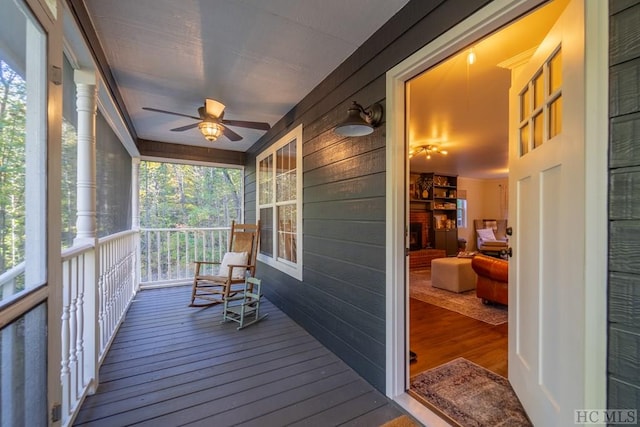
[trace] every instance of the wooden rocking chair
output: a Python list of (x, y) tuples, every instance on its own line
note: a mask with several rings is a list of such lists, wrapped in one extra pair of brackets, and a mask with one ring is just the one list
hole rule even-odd
[(254, 277), (247, 277), (245, 282), (244, 289), (235, 296), (226, 297), (224, 301), (223, 318), (223, 322), (232, 321), (239, 323), (238, 330), (242, 329), (252, 324), (256, 323), (265, 318), (268, 314), (260, 315), (260, 300), (262, 296), (261, 289), (261, 280)]
[[(229, 240), (229, 250), (224, 256), (221, 262), (203, 261), (195, 261), (195, 270), (190, 307), (204, 307), (224, 302), (227, 297), (235, 295), (243, 289), (247, 275), (253, 277), (255, 273), (257, 253), (259, 249), (260, 229), (260, 221), (256, 224), (236, 224), (234, 220), (231, 225), (231, 230)], [(221, 265), (217, 273), (212, 275), (203, 274), (203, 265)], [(206, 301), (196, 304), (196, 299)]]

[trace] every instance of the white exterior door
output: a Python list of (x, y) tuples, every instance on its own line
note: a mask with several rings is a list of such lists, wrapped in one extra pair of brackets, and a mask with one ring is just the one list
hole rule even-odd
[(509, 181), (511, 241), (513, 252), (509, 267), (509, 379), (534, 424), (542, 426), (573, 425), (574, 410), (585, 408), (585, 258), (584, 243), (585, 215), (585, 103), (584, 6), (582, 1), (572, 0), (531, 58), (513, 73), (510, 101)]

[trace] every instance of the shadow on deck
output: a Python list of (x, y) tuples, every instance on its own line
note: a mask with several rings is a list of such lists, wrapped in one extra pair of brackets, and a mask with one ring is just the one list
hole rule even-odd
[(239, 332), (235, 322), (221, 323), (221, 305), (203, 309), (188, 307), (190, 286), (140, 291), (136, 296), (100, 370), (100, 385), (96, 394), (87, 397), (73, 425), (109, 426), (140, 425), (166, 426), (189, 425), (218, 426), (240, 425), (245, 426), (315, 425), (376, 426), (403, 414), (402, 410), (374, 388), (337, 357), (266, 299), (260, 307), (269, 317)]

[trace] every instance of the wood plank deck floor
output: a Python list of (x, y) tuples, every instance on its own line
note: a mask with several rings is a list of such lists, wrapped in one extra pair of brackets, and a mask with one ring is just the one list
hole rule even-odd
[(221, 305), (203, 309), (187, 307), (191, 287), (183, 286), (162, 289), (145, 290), (138, 293), (100, 369), (100, 385), (96, 394), (87, 397), (75, 421), (77, 426), (120, 426), (131, 425), (176, 426), (180, 425), (223, 426), (235, 425), (252, 426), (317, 425), (376, 426), (401, 415), (405, 412), (374, 388), (337, 357), (267, 300), (263, 300), (261, 308), (269, 317), (239, 332), (235, 322), (221, 323)]

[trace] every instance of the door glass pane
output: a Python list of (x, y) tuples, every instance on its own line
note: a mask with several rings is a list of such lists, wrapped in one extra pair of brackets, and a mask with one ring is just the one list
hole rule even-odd
[(544, 101), (544, 83), (543, 74), (539, 73), (533, 80), (534, 100), (534, 107), (533, 105), (534, 110), (540, 107)]
[(521, 95), (520, 98), (520, 121), (524, 120), (525, 118), (529, 117), (530, 108), (529, 101), (529, 90), (525, 89)]
[(54, 18), (54, 20), (57, 16), (57, 4), (56, 0), (45, 0), (45, 2)]
[(45, 249), (46, 239), (46, 84), (45, 35), (35, 20), (21, 3), (10, 0), (0, 0), (0, 204), (1, 220), (0, 227), (0, 301), (6, 302), (11, 298), (17, 298), (22, 292), (43, 284), (46, 278), (46, 258)]
[(520, 130), (520, 156), (522, 156), (528, 153), (529, 149), (529, 128), (528, 124), (525, 124)]
[(47, 393), (46, 370), (47, 354), (46, 323), (47, 311), (44, 302), (0, 330), (0, 426), (47, 426)]
[(561, 70), (562, 62), (562, 53), (561, 48), (551, 59), (549, 62), (549, 85), (550, 93), (554, 93), (555, 91), (559, 90), (562, 84), (562, 68)]
[(538, 113), (533, 119), (534, 128), (533, 143), (533, 147), (534, 149), (542, 145), (544, 136), (543, 135), (543, 113)]
[(557, 135), (561, 133), (562, 127), (562, 97), (560, 96), (555, 100), (551, 103), (549, 111), (549, 138), (552, 138)]

